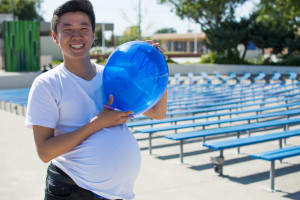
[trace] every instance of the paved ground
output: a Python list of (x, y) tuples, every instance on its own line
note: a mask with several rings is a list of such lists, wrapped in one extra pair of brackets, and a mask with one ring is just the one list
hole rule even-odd
[[(251, 159), (248, 155), (263, 150), (273, 149), (278, 147), (278, 141), (259, 144), (241, 148), (242, 153), (238, 155), (235, 149), (226, 150), (225, 153), (226, 164), (224, 168), (224, 177), (220, 177), (213, 172), (212, 165), (209, 160), (209, 156), (217, 156), (218, 152), (210, 151), (203, 147), (200, 140), (193, 140), (184, 146), (186, 165), (180, 165), (178, 157), (179, 148), (178, 143), (167, 140), (163, 138), (162, 133), (156, 135), (153, 141), (153, 152), (155, 155), (148, 155), (147, 146), (148, 146), (147, 135), (135, 134), (140, 145), (142, 154), (142, 168), (135, 187), (136, 196), (136, 200), (200, 200), (212, 199), (233, 200), (237, 199), (250, 200), (254, 199), (259, 200), (300, 199), (300, 161), (299, 156), (287, 159), (282, 163), (276, 163), (276, 176), (275, 186), (281, 189), (281, 192), (272, 193), (265, 190), (269, 185), (269, 173), (270, 163), (265, 161)], [(0, 109), (0, 119), (1, 123), (0, 130), (1, 137), (0, 144), (1, 159), (0, 164), (0, 200), (39, 200), (43, 199), (44, 182), (47, 165), (42, 163), (37, 156), (31, 130), (24, 127), (24, 117)], [(300, 144), (300, 137), (295, 137), (287, 140), (287, 146)], [(212, 139), (216, 140), (225, 138), (219, 137)]]

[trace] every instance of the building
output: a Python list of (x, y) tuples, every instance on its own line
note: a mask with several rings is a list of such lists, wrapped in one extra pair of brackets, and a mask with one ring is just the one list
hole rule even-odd
[(13, 15), (11, 14), (5, 14), (1, 13), (0, 16), (0, 69), (4, 69), (4, 41), (1, 39), (2, 37), (3, 28), (2, 23), (5, 21), (12, 21), (13, 19)]
[[(154, 34), (151, 39), (160, 43), (162, 47), (166, 51), (168, 55), (170, 54), (169, 58), (170, 57), (181, 57), (185, 56), (190, 57), (196, 57), (203, 54), (208, 52), (208, 48), (201, 43), (202, 40), (206, 38), (205, 34), (203, 32), (199, 33), (188, 33), (182, 34), (172, 33), (158, 34)], [(255, 47), (253, 43), (251, 43), (247, 46), (247, 50), (245, 58), (247, 59), (251, 59), (256, 58), (262, 55), (262, 51), (256, 47)], [(237, 47), (241, 54), (242, 54), (244, 48), (241, 44)], [(182, 53), (181, 55), (179, 54)]]
[(171, 53), (204, 53), (202, 52), (206, 50), (206, 47), (200, 42), (206, 37), (204, 33), (200, 32), (202, 33), (186, 33), (182, 34), (174, 33), (167, 33), (155, 34), (152, 36), (152, 40), (159, 42), (161, 44), (162, 48)]

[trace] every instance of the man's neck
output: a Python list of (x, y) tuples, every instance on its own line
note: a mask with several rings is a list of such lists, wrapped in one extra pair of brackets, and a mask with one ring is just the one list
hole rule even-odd
[(91, 63), (90, 58), (86, 59), (81, 59), (75, 60), (77, 59), (72, 60), (68, 59), (64, 60), (64, 64), (67, 69), (74, 74), (86, 80), (91, 80), (96, 74), (96, 69), (94, 65), (94, 64)]

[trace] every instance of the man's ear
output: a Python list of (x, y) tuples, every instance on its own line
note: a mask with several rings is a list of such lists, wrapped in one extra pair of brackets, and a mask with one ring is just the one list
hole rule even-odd
[(95, 39), (95, 32), (93, 32), (93, 43)]
[(53, 31), (52, 34), (53, 42), (58, 45), (59, 43), (56, 35)]

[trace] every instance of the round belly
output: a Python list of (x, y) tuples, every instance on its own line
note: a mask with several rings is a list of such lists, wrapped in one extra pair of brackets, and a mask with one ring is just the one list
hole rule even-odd
[(65, 159), (68, 159), (73, 165), (74, 169), (79, 173), (82, 178), (87, 180), (90, 182), (105, 182), (116, 181), (123, 182), (130, 181), (136, 178), (139, 172), (141, 159), (139, 147), (135, 138), (126, 126), (120, 125), (115, 127), (107, 128), (93, 134), (70, 152), (64, 155)]

